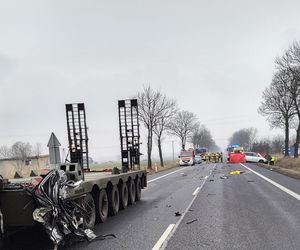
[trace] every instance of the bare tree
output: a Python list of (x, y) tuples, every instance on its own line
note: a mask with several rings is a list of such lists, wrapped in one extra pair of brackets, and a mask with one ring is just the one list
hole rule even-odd
[(271, 141), (267, 138), (263, 138), (259, 140), (257, 140), (254, 142), (253, 142), (250, 150), (256, 152), (267, 154), (269, 154), (271, 150)]
[(289, 138), (289, 130), (291, 122), (295, 114), (294, 103), (289, 87), (290, 83), (290, 77), (286, 70), (281, 70), (275, 73), (272, 81), (270, 87), (266, 88), (263, 94), (263, 100), (258, 110), (261, 115), (266, 116), (271, 128), (284, 128), (285, 134), (285, 156), (288, 156)]
[(200, 126), (197, 118), (195, 114), (191, 112), (183, 110), (177, 113), (170, 123), (169, 128), (169, 133), (179, 138), (181, 142), (181, 145), (182, 149), (185, 149), (187, 139), (191, 136), (194, 131)]
[(283, 136), (279, 135), (275, 136), (274, 136), (271, 141), (271, 153), (282, 153), (282, 150), (285, 143), (285, 138)]
[(203, 125), (201, 125), (193, 132), (191, 137), (191, 141), (194, 147), (194, 148), (205, 147), (209, 150), (211, 151), (216, 149), (216, 144), (212, 137), (211, 132)]
[(171, 99), (167, 99), (164, 95), (160, 102), (160, 111), (161, 109), (160, 115), (157, 120), (157, 122), (154, 126), (153, 131), (156, 136), (160, 160), (160, 164), (163, 168), (164, 165), (162, 149), (162, 142), (164, 138), (163, 136), (165, 131), (166, 131), (170, 124), (171, 120), (177, 112), (177, 108), (176, 101)]
[(161, 118), (165, 113), (171, 103), (167, 105), (168, 101), (167, 97), (158, 91), (154, 91), (150, 86), (145, 86), (142, 92), (138, 93), (139, 115), (143, 123), (147, 130), (147, 148), (148, 164), (148, 168), (152, 168), (152, 159), (151, 159), (153, 143), (153, 138), (154, 128), (161, 122)]
[(41, 143), (36, 143), (33, 148), (32, 153), (33, 155), (39, 158), (42, 153), (42, 147)]
[(252, 144), (255, 140), (257, 129), (255, 128), (245, 128), (232, 133), (234, 134), (230, 137), (229, 142), (231, 144), (238, 144), (242, 146), (247, 150), (251, 150), (250, 149), (252, 146)]
[(11, 150), (8, 146), (4, 145), (5, 146), (0, 146), (0, 158), (8, 158), (12, 156), (12, 154)]
[(19, 141), (19, 142), (14, 143), (11, 148), (12, 156), (13, 157), (20, 160), (24, 162), (25, 161), (32, 155), (32, 147), (27, 141), (27, 143)]
[(11, 148), (12, 155), (11, 156), (16, 159), (14, 164), (18, 171), (20, 171), (22, 167), (26, 164), (26, 160), (32, 155), (32, 147), (27, 141), (27, 143), (19, 141), (15, 143), (14, 143)]
[(289, 48), (289, 49), (285, 51), (282, 57), (276, 59), (276, 66), (279, 70), (284, 72), (289, 77), (288, 88), (291, 97), (293, 101), (293, 107), (297, 117), (296, 136), (294, 157), (298, 157), (298, 151), (300, 140), (300, 42), (294, 42)]

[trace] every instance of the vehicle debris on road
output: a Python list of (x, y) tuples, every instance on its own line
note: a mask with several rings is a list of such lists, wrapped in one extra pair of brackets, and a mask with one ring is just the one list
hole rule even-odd
[(187, 224), (191, 224), (197, 221), (198, 221), (198, 219), (194, 219), (185, 223)]
[(182, 215), (178, 210), (176, 213), (175, 211), (175, 216), (181, 216)]
[(245, 173), (243, 172), (245, 171), (235, 170), (233, 171), (232, 172), (231, 170), (230, 175), (237, 175)]
[(220, 179), (228, 179), (228, 176), (221, 176)]

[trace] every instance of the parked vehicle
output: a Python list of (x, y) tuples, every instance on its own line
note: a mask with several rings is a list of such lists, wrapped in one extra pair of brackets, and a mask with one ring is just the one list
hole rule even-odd
[(203, 161), (204, 159), (205, 161), (205, 157), (204, 157), (207, 152), (208, 152), (208, 148), (204, 147), (198, 147), (200, 148), (196, 148), (195, 153), (196, 155), (200, 155)]
[(179, 157), (179, 165), (182, 166), (190, 166), (195, 165), (195, 153), (194, 149), (191, 148), (187, 150), (181, 150)]
[(258, 153), (252, 152), (245, 152), (246, 162), (255, 162), (264, 163), (268, 163), (268, 160), (266, 159)]
[(198, 164), (202, 163), (202, 159), (201, 155), (195, 155), (195, 163)]

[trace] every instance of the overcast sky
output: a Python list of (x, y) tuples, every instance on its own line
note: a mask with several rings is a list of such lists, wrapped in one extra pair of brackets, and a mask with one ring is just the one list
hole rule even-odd
[[(45, 152), (50, 133), (54, 132), (63, 145), (67, 148), (67, 138), (65, 112), (65, 103), (85, 102), (89, 131), (91, 156), (99, 160), (112, 158), (117, 159), (120, 150), (119, 143), (117, 100), (133, 97), (147, 84), (171, 97), (176, 99), (180, 108), (195, 113), (211, 132), (217, 144), (224, 148), (233, 132), (241, 128), (252, 127), (257, 128), (259, 137), (268, 137), (275, 134), (282, 134), (281, 130), (270, 131), (268, 124), (257, 112), (261, 100), (262, 92), (270, 83), (274, 69), (274, 58), (279, 55), (295, 40), (300, 40), (300, 2), (288, 0), (214, 1), (188, 0), (132, 1), (68, 0), (30, 1), (0, 0), (0, 145), (12, 145), (15, 141), (41, 142)], [(165, 138), (165, 151), (171, 153), (171, 138)], [(175, 141), (175, 150), (179, 151), (179, 144)], [(141, 140), (146, 144), (144, 136)]]

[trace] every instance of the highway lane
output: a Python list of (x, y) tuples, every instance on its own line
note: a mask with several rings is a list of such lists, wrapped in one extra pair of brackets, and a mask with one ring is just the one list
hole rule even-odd
[[(205, 176), (209, 175), (213, 168), (214, 164), (202, 164), (197, 166), (176, 168), (155, 174), (148, 177), (148, 187), (142, 191), (142, 200), (133, 206), (129, 206), (126, 210), (120, 211), (118, 215), (113, 217), (109, 217), (108, 221), (103, 224), (97, 224), (94, 231), (98, 235), (102, 235), (112, 233), (116, 235), (117, 239), (107, 239), (103, 241), (96, 241), (89, 243), (86, 242), (78, 243), (63, 247), (63, 249), (98, 249), (101, 247), (103, 249), (152, 249), (168, 226), (177, 222), (181, 218), (175, 216), (175, 212), (184, 212), (194, 197), (193, 193), (205, 180)], [(11, 238), (8, 249), (32, 249), (34, 250), (41, 249), (45, 250), (52, 249), (51, 244), (47, 237), (39, 231), (32, 229), (28, 229)]]
[[(300, 203), (297, 199), (268, 182), (244, 167), (239, 165), (218, 164), (217, 168), (213, 172), (211, 181), (206, 182), (201, 191), (196, 198), (191, 208), (173, 232), (169, 235), (169, 239), (164, 245), (164, 249), (170, 250), (179, 249), (300, 249)], [(290, 178), (285, 176), (278, 176), (277, 173), (269, 172), (254, 165), (248, 164), (246, 166), (261, 173), (299, 193), (299, 181)], [(241, 175), (230, 176), (227, 180), (219, 177), (227, 176), (230, 171), (236, 169), (244, 171)], [(193, 223), (186, 224), (193, 221)]]
[(101, 246), (104, 249), (152, 249), (163, 233), (170, 224), (174, 224), (181, 218), (175, 216), (175, 212), (183, 212), (188, 206), (193, 198), (193, 193), (205, 180), (205, 176), (208, 176), (214, 165), (210, 164), (207, 165), (203, 164), (190, 167), (185, 167), (160, 173), (149, 178), (148, 182), (148, 186), (143, 192), (143, 197), (141, 201), (125, 210), (120, 212), (118, 216), (112, 217), (103, 225), (98, 225), (95, 229), (96, 234), (101, 235), (109, 233), (113, 233), (118, 237), (114, 239), (98, 242), (84, 243), (73, 246), (69, 249), (96, 249)]
[[(245, 164), (248, 169), (241, 165), (217, 164), (202, 164), (191, 167), (176, 168), (148, 176), (148, 186), (142, 193), (142, 200), (135, 205), (127, 208), (114, 217), (110, 217), (107, 223), (96, 225), (95, 232), (99, 235), (114, 233), (117, 238), (100, 241), (78, 243), (63, 247), (62, 249), (135, 249), (165, 249), (169, 250), (178, 249), (299, 249), (300, 243), (300, 231), (299, 200), (270, 183), (251, 171), (255, 171), (296, 193), (300, 194), (300, 181), (282, 175), (251, 164)], [(10, 249), (51, 249), (51, 245), (48, 239), (38, 231), (28, 231), (20, 237), (11, 239)], [(235, 169), (243, 170), (243, 174), (221, 179)], [(181, 213), (179, 217), (174, 216), (177, 211)]]

